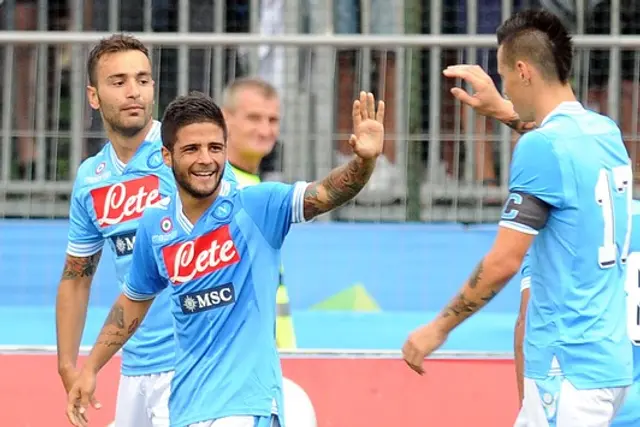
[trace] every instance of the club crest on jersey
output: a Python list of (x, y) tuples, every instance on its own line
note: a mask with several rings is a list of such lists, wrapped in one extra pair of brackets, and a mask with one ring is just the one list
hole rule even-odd
[(214, 218), (220, 221), (224, 221), (230, 217), (233, 210), (233, 204), (227, 200), (223, 200), (214, 210), (213, 214)]
[(110, 237), (112, 241), (116, 256), (118, 257), (130, 255), (133, 253), (134, 244), (135, 244), (136, 231), (134, 231), (127, 233), (116, 235)]
[(184, 314), (192, 314), (226, 306), (235, 302), (235, 291), (232, 283), (222, 285), (200, 291), (179, 296), (181, 309)]
[(147, 167), (150, 169), (156, 169), (160, 167), (163, 163), (163, 159), (161, 153), (159, 152), (154, 152), (148, 157), (147, 162)]
[(102, 161), (104, 162), (99, 163), (95, 170), (95, 174), (98, 175), (100, 175), (104, 170), (106, 166), (106, 162)]
[(239, 262), (240, 257), (236, 247), (230, 235), (229, 226), (225, 225), (193, 240), (182, 242), (167, 246), (162, 249), (163, 258), (170, 280), (175, 287)]
[(168, 217), (166, 217), (161, 220), (160, 225), (161, 229), (164, 233), (168, 233), (173, 229), (173, 225), (171, 219)]
[(140, 218), (143, 213), (145, 208), (155, 203), (161, 199), (159, 191), (159, 178), (154, 175), (149, 175), (144, 177), (118, 183), (94, 189), (90, 192), (93, 202), (98, 224), (102, 228), (122, 223), (128, 221)]

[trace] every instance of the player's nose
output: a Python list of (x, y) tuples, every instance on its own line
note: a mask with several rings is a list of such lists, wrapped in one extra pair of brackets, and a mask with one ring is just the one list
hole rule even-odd
[(141, 95), (140, 88), (137, 82), (130, 82), (127, 86), (127, 92), (126, 94), (128, 99), (139, 99)]
[(197, 163), (206, 165), (210, 165), (214, 162), (214, 158), (211, 152), (206, 148), (201, 148), (198, 152), (198, 156)]

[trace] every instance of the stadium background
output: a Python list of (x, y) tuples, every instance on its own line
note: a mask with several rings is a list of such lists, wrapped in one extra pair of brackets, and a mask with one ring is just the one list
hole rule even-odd
[[(512, 360), (512, 332), (519, 300), (517, 276), (491, 305), (453, 334), (436, 360), (428, 362), (427, 375), (420, 379), (403, 366), (398, 350), (409, 331), (430, 319), (451, 296), (492, 241), (506, 182), (513, 137), (506, 129), (461, 109), (447, 91), (454, 82), (443, 81), (440, 71), (446, 65), (463, 61), (489, 66), (495, 62), (494, 33), (498, 23), (519, 7), (536, 4), (506, 0), (362, 0), (350, 11), (351, 0), (67, 0), (31, 1), (1, 0), (0, 45), (0, 295), (0, 426), (65, 426), (63, 389), (56, 374), (54, 304), (66, 243), (68, 197), (76, 168), (85, 157), (96, 152), (104, 141), (99, 118), (85, 102), (85, 62), (89, 47), (107, 31), (134, 32), (152, 46), (159, 116), (170, 98), (196, 88), (218, 97), (225, 83), (237, 75), (261, 75), (279, 87), (283, 102), (282, 133), (277, 150), (262, 171), (267, 178), (291, 181), (322, 176), (339, 161), (338, 146), (344, 132), (338, 119), (358, 88), (370, 89), (388, 102), (390, 144), (396, 148), (359, 200), (311, 224), (294, 227), (282, 252), (299, 348), (282, 354), (285, 374), (302, 386), (313, 400), (320, 427), (510, 425), (517, 411)], [(637, 0), (545, 0), (543, 6), (559, 11), (578, 37), (574, 84), (581, 100), (619, 121), (635, 164), (638, 127), (638, 76), (640, 72), (640, 4)], [(90, 346), (117, 292), (108, 254), (95, 279), (83, 345)], [(92, 417), (98, 427), (112, 420), (118, 364), (116, 359), (100, 377), (100, 395), (106, 407)]]

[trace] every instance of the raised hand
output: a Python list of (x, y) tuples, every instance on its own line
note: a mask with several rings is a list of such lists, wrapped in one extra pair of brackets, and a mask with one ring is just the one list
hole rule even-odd
[(376, 103), (373, 94), (362, 91), (360, 94), (359, 99), (354, 101), (352, 111), (354, 134), (351, 135), (349, 142), (355, 154), (359, 157), (365, 160), (374, 159), (382, 153), (384, 141), (384, 126), (383, 126), (385, 110), (385, 106), (383, 101), (379, 101), (376, 109)]
[(451, 92), (458, 100), (474, 109), (479, 114), (489, 117), (494, 117), (500, 119), (514, 115), (512, 103), (502, 97), (491, 78), (479, 65), (452, 65), (443, 70), (443, 75), (449, 78), (456, 78), (461, 79), (470, 84), (474, 94), (470, 94), (463, 89), (458, 87), (451, 88)]

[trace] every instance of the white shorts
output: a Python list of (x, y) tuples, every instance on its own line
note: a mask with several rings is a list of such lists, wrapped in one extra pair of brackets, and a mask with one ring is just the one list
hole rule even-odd
[(158, 374), (135, 376), (127, 376), (121, 375), (118, 389), (114, 427), (169, 427), (169, 411), (168, 406), (171, 380), (173, 376), (173, 371)]
[(562, 376), (551, 376), (544, 380), (524, 379), (524, 398), (521, 410), (513, 427), (608, 427), (625, 399), (629, 387), (581, 390), (576, 389), (569, 381)]
[(188, 427), (280, 427), (278, 419), (275, 415), (268, 417), (244, 416), (235, 416), (222, 418), (215, 420), (205, 421), (192, 424)]

